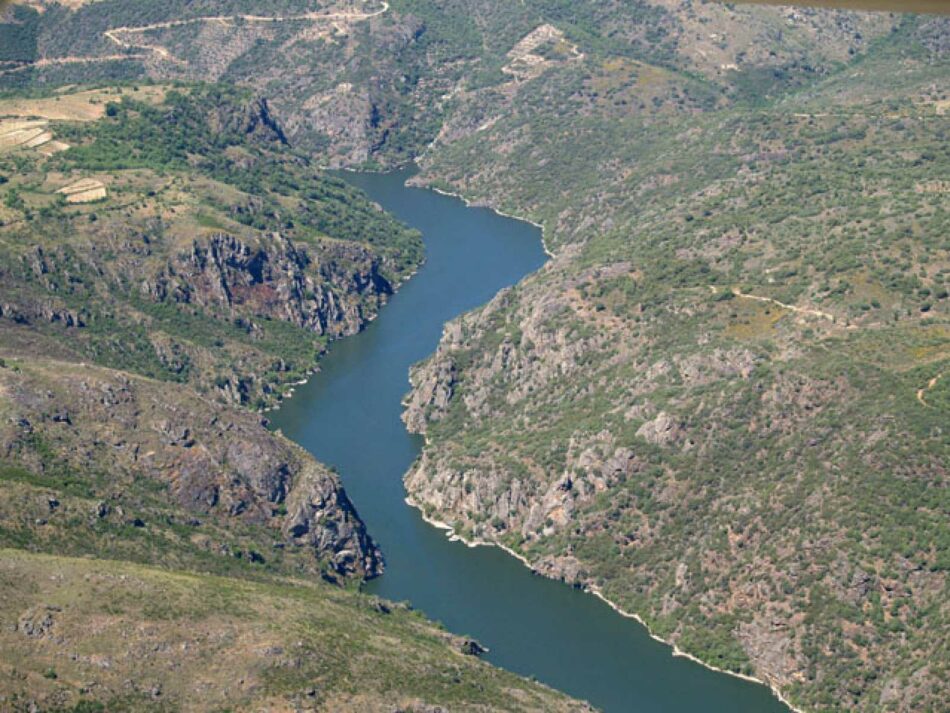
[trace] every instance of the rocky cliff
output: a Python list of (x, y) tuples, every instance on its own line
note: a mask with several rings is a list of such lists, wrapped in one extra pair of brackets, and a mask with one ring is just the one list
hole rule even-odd
[[(56, 125), (75, 145), (65, 158), (49, 157), (28, 147), (13, 157), (19, 170), (11, 185), (2, 220), (0, 319), (3, 365), (0, 369), (0, 466), (13, 484), (0, 506), (5, 543), (70, 554), (105, 554), (159, 565), (316, 574), (338, 581), (366, 579), (382, 572), (382, 558), (334, 474), (278, 434), (271, 433), (255, 410), (276, 403), (291, 385), (311, 371), (330, 340), (358, 332), (421, 259), (420, 239), (342, 183), (324, 176), (290, 146), (267, 101), (236, 89), (205, 87), (119, 101), (82, 123)], [(109, 189), (100, 203), (71, 205), (50, 200), (59, 185), (92, 174)], [(83, 93), (66, 101), (90, 101)]]
[[(99, 364), (184, 383), (223, 399), (259, 408), (271, 405), (312, 369), (329, 340), (356, 333), (374, 316), (400, 283), (423, 259), (420, 237), (394, 221), (350, 187), (318, 172), (306, 157), (286, 145), (286, 138), (265, 101), (233, 90), (207, 89), (158, 96), (159, 105), (128, 103), (94, 123), (73, 127), (77, 147), (64, 158), (54, 183), (68, 181), (65, 175), (98, 175), (119, 197), (68, 212), (54, 205), (38, 215), (19, 199), (6, 217), (4, 259), (0, 269), (6, 284), (0, 307), (0, 319), (41, 353), (54, 345)], [(42, 180), (48, 168), (37, 154), (23, 166), (12, 192), (29, 191), (30, 180)], [(118, 344), (110, 333), (118, 329), (126, 333), (127, 344)]]
[(197, 305), (228, 316), (250, 315), (283, 321), (322, 336), (336, 338), (356, 333), (393, 292), (393, 287), (381, 271), (381, 258), (363, 245), (339, 243), (314, 248), (300, 247), (278, 233), (260, 237), (251, 244), (230, 234), (212, 233), (194, 241), (187, 252), (179, 252), (153, 278), (142, 280), (141, 291), (155, 301)]
[[(201, 19), (207, 5), (191, 4), (188, 24), (161, 24), (179, 7), (89, 3), (35, 20), (45, 64), (2, 74), (2, 84), (15, 87), (21, 76), (59, 84), (87, 76), (226, 77), (273, 92), (291, 140), (317, 149), (327, 163), (391, 164), (420, 155), (423, 172), (415, 179), (544, 223), (546, 245), (559, 255), (548, 269), (449, 327), (437, 356), (414, 371), (406, 423), (427, 435), (427, 449), (406, 480), (413, 501), (469, 538), (497, 541), (525, 556), (538, 571), (600, 591), (619, 606), (643, 617), (653, 631), (709, 664), (765, 679), (802, 708), (915, 711), (940, 708), (948, 680), (940, 633), (946, 618), (947, 309), (946, 116), (947, 29), (945, 18), (671, 1), (542, 3), (420, 2), (337, 18), (232, 22)], [(102, 362), (203, 383), (247, 402), (260, 392), (268, 401), (313, 355), (289, 350), (308, 331), (286, 322), (223, 315), (242, 309), (240, 299), (269, 304), (243, 270), (184, 267), (209, 284), (226, 274), (236, 293), (209, 288), (169, 316), (154, 308), (81, 313), (56, 293), (35, 310), (45, 325), (121, 317), (126, 335), (147, 322), (158, 366), (100, 337), (65, 345), (47, 330), (5, 332), (37, 353), (67, 348)], [(257, 163), (232, 145), (226, 153), (240, 197), (214, 187), (194, 203), (215, 208), (178, 227), (177, 255), (208, 250), (196, 226), (233, 234), (254, 254), (254, 241), (236, 224), (303, 242), (347, 233), (345, 222), (286, 220), (291, 188), (281, 182), (263, 206), (251, 178)], [(100, 55), (116, 50), (102, 30), (119, 24), (139, 28), (150, 44), (119, 64)], [(19, 225), (36, 205), (10, 197), (2, 219)], [(194, 166), (194, 153), (172, 153), (181, 172)], [(94, 56), (90, 63), (59, 63), (60, 54)], [(167, 259), (147, 278), (166, 277)]]
[[(103, 502), (101, 514), (78, 526), (85, 530), (99, 525), (98, 519), (139, 520), (142, 528), (165, 528), (164, 516), (142, 504), (142, 492), (154, 488), (167, 493), (168, 504), (185, 519), (209, 517), (223, 529), (248, 527), (271, 539), (261, 551), (241, 555), (265, 562), (287, 547), (305, 553), (309, 568), (336, 577), (371, 577), (382, 572), (382, 558), (343, 491), (338, 478), (295, 445), (268, 431), (262, 417), (199, 397), (185, 386), (166, 384), (95, 367), (58, 362), (9, 360), (0, 371), (0, 393), (4, 418), (0, 431), (0, 461), (14, 463), (52, 485), (64, 473), (70, 473), (89, 490), (88, 497)], [(58, 508), (38, 527), (29, 507), (18, 516), (12, 512), (4, 526), (41, 539), (44, 528), (68, 526), (69, 508)], [(234, 536), (212, 536), (200, 543), (208, 551), (228, 552), (235, 548)], [(140, 507), (148, 514), (131, 514)]]
[[(641, 615), (656, 634), (718, 667), (759, 677), (800, 702), (840, 700), (842, 680), (861, 679), (864, 669), (878, 672), (867, 693), (889, 709), (912, 711), (938, 688), (928, 663), (938, 657), (939, 640), (923, 622), (941, 620), (946, 578), (938, 545), (939, 515), (929, 512), (947, 475), (941, 414), (919, 402), (915, 386), (940, 370), (940, 362), (911, 366), (908, 373), (880, 371), (858, 361), (861, 350), (878, 349), (858, 336), (834, 360), (803, 345), (803, 330), (820, 328), (815, 317), (798, 325), (788, 310), (777, 311), (766, 350), (755, 340), (719, 339), (713, 326), (729, 316), (715, 304), (672, 299), (635, 316), (597, 309), (578, 295), (575, 278), (559, 260), (539, 278), (448, 326), (436, 355), (414, 369), (404, 417), (409, 429), (428, 436), (424, 452), (404, 479), (410, 501), (431, 518), (448, 524), (467, 541), (498, 543), (526, 558), (537, 573), (601, 593), (626, 611)], [(772, 318), (751, 301), (730, 308), (752, 319)], [(910, 328), (892, 336), (922, 347), (929, 337)], [(899, 666), (888, 657), (895, 648), (903, 652)], [(830, 649), (843, 655), (832, 663), (825, 655)]]

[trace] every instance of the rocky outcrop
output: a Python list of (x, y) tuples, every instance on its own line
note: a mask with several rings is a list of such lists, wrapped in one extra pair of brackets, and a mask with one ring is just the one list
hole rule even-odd
[(287, 511), (281, 527), (286, 538), (297, 546), (308, 547), (320, 552), (329, 553), (333, 569), (342, 574), (364, 573), (370, 577), (382, 571), (382, 560), (379, 550), (370, 538), (337, 479), (329, 477), (326, 470), (308, 462), (297, 475), (293, 488), (287, 496), (285, 503)]
[(337, 243), (318, 251), (298, 245), (276, 233), (251, 242), (230, 234), (216, 233), (194, 241), (188, 252), (179, 253), (154, 278), (143, 280), (141, 291), (156, 301), (169, 301), (180, 304), (194, 304), (231, 315), (264, 316), (294, 324), (324, 336), (338, 337), (356, 333), (364, 324), (370, 310), (374, 310), (392, 294), (394, 288), (382, 274), (379, 258), (362, 245)]
[[(280, 383), (299, 380), (314, 362), (289, 359), (272, 344), (262, 343), (268, 320), (289, 324), (313, 334), (317, 352), (322, 348), (316, 338), (334, 339), (358, 333), (394, 292), (387, 253), (360, 242), (341, 240), (298, 242), (281, 233), (221, 232), (199, 233), (187, 240), (173, 240), (167, 222), (157, 220), (120, 231), (99, 227), (88, 245), (84, 235), (76, 236), (76, 245), (66, 244), (46, 249), (39, 247), (0, 268), (9, 287), (0, 300), (0, 325), (30, 328), (69, 345), (81, 353), (92, 340), (103, 339), (101, 329), (93, 337), (80, 334), (87, 325), (122, 324), (121, 329), (137, 331), (143, 326), (153, 353), (149, 357), (173, 380), (186, 381), (236, 404), (272, 404), (283, 390)], [(232, 335), (237, 342), (229, 353), (241, 352), (243, 359), (222, 359), (223, 352), (211, 352), (192, 334), (191, 316), (241, 328), (246, 335)], [(185, 321), (175, 324), (143, 316), (142, 300), (173, 308)], [(251, 199), (247, 205), (233, 207), (237, 212), (264, 210)]]
[(658, 445), (667, 445), (678, 440), (681, 436), (682, 430), (682, 426), (673, 418), (665, 412), (660, 412), (653, 420), (643, 423), (637, 431), (636, 435), (651, 443)]
[(429, 420), (436, 421), (441, 419), (448, 407), (453, 394), (453, 389), (455, 382), (456, 368), (451, 358), (434, 360), (424, 368), (414, 369), (411, 376), (412, 390), (404, 402), (403, 420), (409, 430), (414, 433), (425, 433)]
[(13, 415), (0, 426), (0, 460), (17, 462), (36, 473), (67, 468), (79, 473), (109, 472), (107, 513), (123, 503), (123, 490), (134, 490), (143, 478), (167, 490), (168, 496), (187, 512), (271, 529), (284, 546), (312, 552), (313, 565), (336, 577), (372, 577), (382, 571), (382, 558), (335, 475), (297, 446), (266, 429), (266, 422), (251, 412), (207, 402), (185, 386), (160, 383), (94, 367), (45, 362), (16, 370), (0, 368), (0, 406)]
[[(758, 677), (791, 697), (823, 688), (840, 692), (877, 688), (896, 710), (911, 711), (913, 696), (931, 696), (923, 680), (939, 686), (925, 667), (940, 645), (927, 629), (899, 616), (906, 606), (936, 611), (946, 580), (929, 546), (912, 555), (878, 548), (879, 515), (885, 511), (897, 520), (911, 490), (920, 503), (947, 478), (936, 420), (923, 430), (893, 404), (913, 400), (913, 387), (896, 396), (884, 390), (895, 383), (862, 366), (860, 348), (851, 346), (832, 368), (825, 350), (806, 351), (815, 326), (787, 318), (761, 341), (749, 338), (738, 306), (707, 297), (714, 289), (664, 295), (639, 290), (632, 268), (583, 270), (560, 258), (516, 288), (448, 325), (435, 355), (414, 367), (403, 417), (410, 430), (427, 434), (423, 453), (404, 479), (410, 502), (469, 542), (494, 542), (514, 552), (540, 574), (596, 591), (623, 609), (641, 616), (656, 634), (715, 667)], [(912, 651), (920, 679), (873, 681), (861, 671), (893, 671), (889, 656), (893, 649)], [(909, 518), (938, 528), (937, 518), (918, 509)], [(891, 629), (873, 612), (895, 612)], [(774, 320), (771, 302), (759, 314)]]
[(263, 97), (257, 97), (243, 107), (243, 112), (216, 112), (212, 120), (212, 127), (220, 131), (238, 131), (257, 140), (267, 142), (275, 142), (285, 145), (290, 145), (283, 129), (272, 112), (267, 99)]
[(59, 324), (65, 327), (85, 327), (85, 316), (82, 311), (73, 309), (43, 301), (27, 301), (22, 303), (10, 302), (0, 303), (0, 318), (8, 319), (17, 324), (28, 325), (37, 321), (53, 324)]

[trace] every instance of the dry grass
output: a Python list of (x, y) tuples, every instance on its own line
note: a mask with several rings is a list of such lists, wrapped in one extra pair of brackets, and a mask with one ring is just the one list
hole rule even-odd
[[(164, 100), (167, 88), (160, 85), (137, 88), (100, 89), (62, 93), (49, 97), (36, 99), (16, 98), (0, 100), (0, 125), (0, 153), (21, 149), (37, 149), (41, 154), (49, 155), (68, 149), (69, 145), (55, 139), (54, 132), (48, 124), (52, 121), (67, 121), (88, 122), (97, 120), (105, 115), (106, 105), (111, 101), (118, 101), (124, 96), (131, 96), (141, 101), (157, 104)], [(90, 195), (85, 202), (98, 199)]]
[(57, 193), (65, 195), (67, 203), (76, 204), (89, 203), (105, 199), (108, 194), (104, 185), (100, 180), (85, 178), (58, 190)]
[(46, 120), (20, 121), (6, 121), (0, 120), (0, 154), (19, 149), (36, 149), (47, 156), (70, 147), (66, 144), (55, 140)]
[[(12, 0), (17, 4), (26, 5), (32, 7), (41, 12), (45, 11), (47, 6), (58, 4), (68, 8), (71, 10), (76, 10), (87, 4), (101, 1), (99, 0)], [(6, 1), (0, 0), (0, 9), (9, 4), (11, 4), (9, 0)]]
[(58, 141), (54, 139), (43, 145), (38, 149), (40, 153), (49, 156), (59, 152), (64, 151), (70, 148), (70, 145), (64, 142)]
[(0, 548), (0, 694), (8, 701), (17, 696), (37, 701), (39, 710), (65, 710), (83, 700), (101, 700), (106, 710), (385, 711), (409, 708), (414, 701), (427, 710), (456, 710), (581, 711), (585, 708), (550, 690), (490, 667), (458, 650), (459, 642), (405, 609), (391, 604), (384, 613), (371, 605), (373, 600), (319, 583), (282, 579), (260, 582), (171, 571), (129, 563), (56, 557)]
[(23, 99), (19, 98), (0, 100), (0, 116), (11, 117), (40, 118), (52, 121), (77, 121), (84, 122), (97, 120), (104, 115), (106, 104), (111, 101), (119, 101), (124, 96), (129, 96), (141, 101), (157, 104), (163, 101), (167, 88), (161, 85), (141, 87), (137, 90), (132, 88), (112, 89), (100, 89), (77, 92), (38, 99)]
[(793, 0), (734, 0), (739, 4), (784, 5), (795, 5), (844, 10), (854, 10), (911, 13), (921, 13), (950, 14), (950, 3), (945, 0)]
[(774, 305), (759, 303), (751, 303), (738, 299), (733, 301), (735, 317), (732, 318), (724, 333), (730, 337), (742, 340), (757, 339), (773, 335), (778, 322), (790, 312)]
[(502, 71), (514, 77), (516, 81), (526, 81), (541, 75), (549, 66), (556, 64), (554, 60), (548, 59), (535, 52), (547, 44), (553, 44), (563, 61), (574, 59), (579, 59), (583, 56), (576, 46), (567, 42), (563, 32), (559, 29), (549, 24), (545, 24), (538, 27), (523, 38), (508, 53), (509, 63), (503, 67)]

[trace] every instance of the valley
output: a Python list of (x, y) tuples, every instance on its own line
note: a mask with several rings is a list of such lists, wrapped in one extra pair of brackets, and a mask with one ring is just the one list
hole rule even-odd
[[(946, 227), (948, 19), (929, 4), (817, 3), (790, 6), (657, 0), (625, 2), (391, 0), (386, 6), (283, 0), (264, 13), (250, 0), (139, 4), (124, 0), (63, 4), (43, 1), (6, 7), (0, 27), (0, 316), (5, 502), (0, 508), (2, 546), (68, 559), (99, 553), (140, 566), (249, 579), (321, 578), (346, 589), (375, 574), (365, 590), (412, 601), (454, 630), (487, 639), (489, 661), (621, 711), (632, 681), (645, 709), (663, 707), (648, 680), (709, 680), (716, 709), (778, 705), (762, 688), (687, 665), (647, 638), (636, 676), (558, 669), (551, 630), (494, 625), (477, 600), (502, 582), (556, 621), (581, 611), (613, 660), (625, 661), (624, 622), (581, 589), (642, 620), (653, 634), (710, 667), (763, 681), (798, 710), (930, 711), (946, 698), (947, 488), (948, 245)], [(395, 302), (442, 270), (405, 211), (417, 194), (366, 173), (335, 177), (323, 168), (391, 169), (416, 163), (410, 184), (462, 196), (478, 217), (486, 206), (541, 226), (546, 253), (499, 257), (494, 269), (463, 255), (471, 268), (406, 315)], [(346, 374), (392, 355), (374, 334), (389, 334), (394, 349), (431, 307), (437, 316), (381, 383)], [(464, 542), (496, 544), (517, 557), (446, 541), (400, 502), (403, 498)], [(481, 566), (491, 579), (455, 596), (437, 576), (454, 568), (476, 580)], [(522, 679), (508, 678), (537, 710), (551, 691)], [(64, 518), (49, 498), (102, 519)], [(487, 691), (509, 674), (479, 665)], [(411, 561), (414, 541), (439, 568)], [(448, 296), (478, 279), (471, 301)], [(335, 446), (321, 437), (349, 424)], [(526, 626), (546, 625), (515, 606)], [(598, 644), (570, 630), (578, 648)], [(553, 581), (533, 580), (518, 560)]]
[(205, 710), (218, 707), (384, 710), (396, 700), (409, 711), (440, 703), (462, 710), (585, 710), (584, 704), (478, 661), (470, 642), (445, 632), (409, 608), (356, 593), (359, 583), (384, 572), (384, 558), (334, 473), (288, 439), (269, 431), (261, 410), (285, 397), (316, 365), (329, 339), (360, 331), (422, 260), (422, 240), (342, 183), (312, 170), (304, 156), (291, 152), (265, 101), (234, 91), (152, 86), (87, 91), (0, 102), (8, 116), (45, 116), (42, 128), (69, 139), (68, 149), (47, 154), (44, 143), (11, 142), (0, 155), (5, 193), (0, 226), (3, 289), (0, 305), (0, 576), (4, 638), (0, 651), (0, 709), (9, 710)]

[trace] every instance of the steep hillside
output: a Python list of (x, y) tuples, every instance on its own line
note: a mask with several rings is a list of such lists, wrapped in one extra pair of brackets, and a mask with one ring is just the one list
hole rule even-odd
[[(484, 98), (482, 113), (496, 106), (531, 74), (564, 64), (575, 64), (591, 52), (648, 64), (695, 79), (690, 85), (639, 93), (630, 106), (661, 101), (670, 105), (758, 100), (814, 79), (865, 53), (874, 39), (888, 33), (897, 21), (893, 16), (662, 0), (619, 2), (543, 0), (521, 3), (396, 0), (392, 2), (336, 2), (322, 5), (306, 0), (285, 0), (264, 10), (252, 0), (148, 4), (117, 0), (105, 0), (68, 8), (52, 1), (15, 9), (17, 26), (33, 28), (33, 46), (7, 58), (6, 71), (0, 66), (0, 86), (32, 87), (98, 79), (178, 78), (234, 82), (251, 86), (272, 98), (290, 138), (297, 144), (322, 150), (331, 164), (395, 164), (418, 155), (446, 126), (478, 119), (466, 101), (474, 91)], [(556, 30), (518, 47), (520, 42), (544, 25)], [(519, 62), (532, 68), (528, 75), (517, 71)]]
[(426, 451), (406, 480), (412, 502), (468, 539), (501, 543), (527, 558), (538, 571), (599, 592), (687, 651), (719, 667), (764, 678), (805, 709), (938, 710), (946, 691), (947, 566), (950, 561), (947, 496), (948, 272), (946, 173), (950, 160), (940, 80), (948, 72), (944, 20), (906, 19), (863, 60), (779, 100), (750, 106), (694, 103), (693, 80), (619, 58), (591, 55), (584, 64), (555, 67), (519, 87), (503, 110), (475, 95), (471, 102), (497, 112), (494, 119), (450, 135), (428, 153), (419, 179), (542, 221), (557, 257), (544, 271), (449, 326), (437, 355), (414, 371), (406, 424), (427, 436)]
[(170, 566), (226, 568), (231, 558), (338, 579), (371, 577), (382, 570), (382, 558), (333, 475), (296, 447), (268, 432), (261, 417), (229, 405), (263, 406), (275, 402), (315, 364), (328, 339), (357, 331), (421, 259), (421, 241), (355, 192), (319, 174), (304, 157), (291, 151), (266, 102), (243, 91), (208, 88), (178, 90), (160, 87), (34, 93), (0, 101), (0, 178), (4, 200), (0, 212), (0, 383), (0, 463), (7, 485), (1, 507), (3, 543), (58, 553), (114, 556)]
[(294, 445), (268, 431), (258, 415), (204, 400), (189, 389), (86, 365), (6, 356), (0, 368), (0, 457), (4, 496), (0, 506), (0, 544), (56, 553), (95, 556), (223, 571), (249, 563), (252, 570), (321, 574), (330, 579), (372, 576), (382, 571), (382, 558), (333, 475)]
[(584, 705), (476, 660), (479, 645), (444, 633), (407, 608), (357, 594), (359, 583), (382, 572), (384, 560), (332, 471), (277, 433), (255, 409), (277, 403), (316, 363), (328, 341), (359, 331), (422, 260), (422, 240), (351, 188), (322, 174), (307, 157), (291, 148), (267, 101), (247, 91), (210, 86), (124, 86), (25, 92), (0, 99), (0, 543), (0, 710), (393, 710), (586, 710)]
[[(4, 334), (12, 352), (92, 363), (196, 390), (215, 400), (265, 406), (311, 366), (325, 339), (357, 329), (419, 260), (416, 240), (281, 149), (284, 140), (315, 153), (320, 164), (384, 166), (420, 158), (418, 181), (540, 222), (555, 259), (541, 273), (449, 326), (437, 355), (414, 371), (405, 420), (428, 444), (406, 481), (412, 501), (468, 538), (505, 544), (545, 574), (597, 591), (706, 663), (765, 679), (802, 709), (938, 710), (947, 696), (948, 461), (948, 165), (950, 30), (947, 18), (679, 0), (475, 2), (412, 0), (329, 4), (285, 0), (266, 9), (249, 0), (156, 3), (104, 0), (67, 6), (45, 1), (8, 11), (0, 85), (45, 100), (54, 87), (94, 77), (149, 82), (206, 79), (243, 84), (269, 99), (219, 114), (178, 95), (125, 101), (94, 126), (10, 127), (6, 143), (79, 146), (33, 164), (0, 154), (9, 183), (5, 214)], [(300, 191), (354, 204), (346, 227), (296, 201)], [(32, 223), (78, 225), (79, 242), (45, 244)], [(123, 194), (133, 195), (110, 219), (96, 203), (104, 190), (111, 206)], [(55, 433), (63, 450), (100, 436)], [(265, 504), (271, 519), (253, 526), (282, 527), (286, 516)], [(142, 471), (175, 493), (179, 479)], [(246, 167), (264, 166), (262, 184)], [(163, 462), (185, 462), (176, 449)]]
[[(396, 223), (343, 183), (320, 175), (309, 159), (290, 149), (266, 102), (240, 91), (213, 88), (157, 92), (154, 88), (0, 101), (0, 114), (39, 112), (65, 118), (36, 127), (52, 139), (33, 147), (27, 142), (0, 152), (4, 199), (0, 214), (0, 269), (4, 282), (0, 325), (21, 350), (56, 354), (192, 386), (219, 399), (255, 406), (270, 405), (310, 370), (329, 339), (358, 332), (423, 258), (420, 237)], [(95, 121), (69, 121), (83, 105), (109, 108)], [(3, 121), (10, 128), (30, 123), (18, 117)]]

